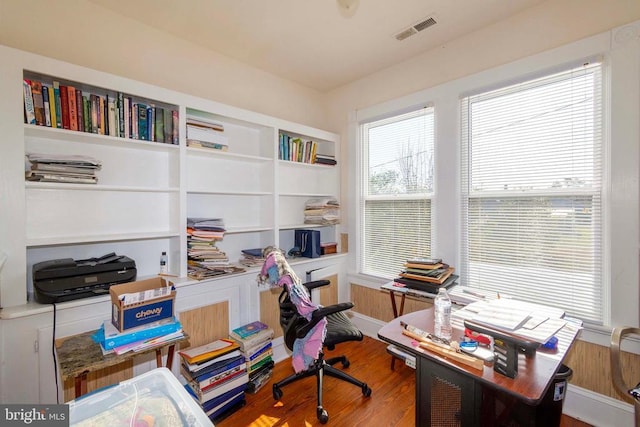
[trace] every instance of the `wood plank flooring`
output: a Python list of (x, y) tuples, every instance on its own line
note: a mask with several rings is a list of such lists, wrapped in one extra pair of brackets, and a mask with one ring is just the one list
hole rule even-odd
[[(367, 383), (373, 390), (371, 397), (365, 398), (358, 387), (330, 377), (324, 378), (323, 405), (330, 415), (327, 426), (338, 427), (370, 426), (409, 427), (414, 425), (415, 409), (415, 371), (397, 360), (394, 371), (390, 371), (390, 357), (386, 350), (386, 344), (366, 336), (363, 342), (343, 343), (333, 351), (326, 351), (326, 358), (342, 354), (347, 355), (351, 364), (345, 371), (351, 375)], [(315, 377), (310, 377), (288, 385), (282, 389), (283, 395), (281, 401), (274, 401), (272, 394), (272, 384), (293, 372), (289, 358), (277, 364), (271, 380), (255, 394), (247, 394), (247, 404), (229, 417), (217, 423), (215, 427), (236, 427), (240, 426), (261, 427), (310, 427), (323, 425), (316, 419), (316, 392)], [(561, 427), (588, 427), (588, 424), (563, 416)]]

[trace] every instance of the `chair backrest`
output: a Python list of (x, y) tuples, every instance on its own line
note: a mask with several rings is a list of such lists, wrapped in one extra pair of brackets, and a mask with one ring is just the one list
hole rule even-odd
[(293, 350), (294, 343), (297, 338), (297, 330), (301, 327), (308, 323), (308, 322), (303, 316), (299, 314), (295, 305), (291, 300), (288, 292), (286, 288), (283, 289), (279, 296), (280, 322), (283, 331), (285, 344), (289, 350)]

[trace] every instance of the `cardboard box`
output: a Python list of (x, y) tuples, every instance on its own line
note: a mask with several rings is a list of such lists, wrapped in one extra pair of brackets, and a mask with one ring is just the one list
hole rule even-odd
[[(162, 277), (155, 278), (116, 285), (112, 285), (109, 290), (112, 303), (112, 323), (120, 332), (136, 327), (174, 316), (175, 288), (172, 282)], [(139, 301), (126, 305), (122, 301), (124, 294), (134, 294)], [(155, 297), (167, 286), (171, 287), (171, 291), (164, 295)]]
[(337, 253), (337, 243), (336, 243), (330, 242), (332, 243), (321, 243), (321, 254), (324, 255), (333, 254)]

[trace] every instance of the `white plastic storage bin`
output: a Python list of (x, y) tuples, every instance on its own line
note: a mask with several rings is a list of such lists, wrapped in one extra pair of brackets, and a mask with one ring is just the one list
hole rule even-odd
[(211, 422), (198, 404), (189, 395), (169, 369), (165, 368), (158, 368), (103, 390), (97, 391), (69, 402), (70, 418), (70, 426), (107, 427), (152, 426), (156, 427), (167, 426), (188, 426), (199, 427), (212, 426)]

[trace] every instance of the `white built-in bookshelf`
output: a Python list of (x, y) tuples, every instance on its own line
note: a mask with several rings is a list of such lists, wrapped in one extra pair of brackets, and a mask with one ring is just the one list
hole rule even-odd
[[(310, 197), (339, 197), (340, 165), (313, 164), (310, 153), (300, 157), (302, 161), (283, 160), (282, 134), (311, 148), (311, 140), (319, 153), (335, 156), (339, 153), (337, 135), (324, 131), (211, 101), (38, 56), (1, 47), (12, 76), (1, 79), (3, 88), (8, 88), (3, 105), (14, 113), (2, 117), (3, 126), (18, 130), (11, 150), (6, 151), (16, 168), (3, 171), (3, 180), (18, 197), (24, 194), (24, 202), (0, 214), (14, 236), (0, 246), (10, 257), (2, 277), (12, 277), (11, 284), (0, 282), (1, 302), (4, 307), (25, 304), (32, 296), (31, 271), (33, 264), (45, 260), (62, 258), (85, 259), (113, 252), (135, 259), (139, 278), (158, 274), (160, 253), (169, 253), (169, 271), (179, 277), (187, 276), (186, 221), (188, 217), (223, 218), (226, 229), (225, 238), (216, 245), (235, 263), (241, 258), (241, 250), (275, 245), (286, 250), (294, 246), (294, 229), (315, 228), (321, 231), (323, 241), (339, 242), (339, 226), (304, 225), (304, 204)], [(25, 123), (23, 84), (25, 80), (36, 81), (47, 87), (73, 87), (79, 95), (76, 109), (84, 107), (84, 131), (47, 126), (39, 119), (39, 124)], [(24, 171), (30, 167), (25, 155), (29, 153), (90, 156), (102, 162), (97, 184), (24, 181)], [(174, 119), (173, 141), (170, 132), (155, 142), (151, 126), (146, 136), (123, 131), (124, 123), (119, 111), (128, 103), (127, 111), (137, 111), (137, 105), (151, 106), (147, 113), (161, 119), (163, 112)], [(225, 129), (221, 134), (229, 147), (225, 150), (188, 146), (186, 122), (190, 118), (217, 124)], [(112, 121), (111, 126), (91, 122), (91, 102), (115, 103), (115, 116), (103, 115)], [(12, 255), (24, 250), (24, 258)], [(165, 131), (172, 126), (165, 121)]]

